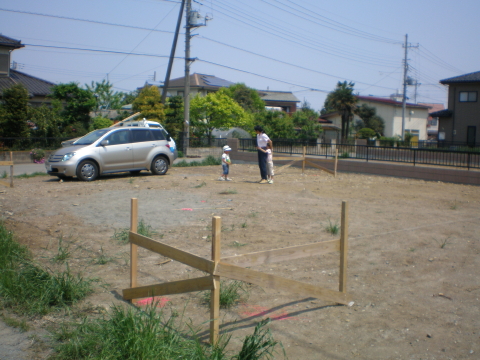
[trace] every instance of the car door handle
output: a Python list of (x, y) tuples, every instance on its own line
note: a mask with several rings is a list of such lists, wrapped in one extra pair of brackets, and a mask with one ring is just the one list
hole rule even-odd
[(152, 147), (156, 147), (157, 146), (154, 142), (152, 145)]

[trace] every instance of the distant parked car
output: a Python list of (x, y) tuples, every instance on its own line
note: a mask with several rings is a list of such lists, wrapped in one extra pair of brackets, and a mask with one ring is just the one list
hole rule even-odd
[(169, 135), (163, 128), (131, 127), (111, 127), (94, 131), (53, 152), (45, 163), (47, 174), (61, 178), (66, 178), (75, 176), (84, 181), (93, 181), (100, 175), (119, 172), (139, 173), (143, 170), (147, 170), (157, 175), (164, 175), (175, 159), (175, 153), (170, 150), (170, 146), (168, 141)]

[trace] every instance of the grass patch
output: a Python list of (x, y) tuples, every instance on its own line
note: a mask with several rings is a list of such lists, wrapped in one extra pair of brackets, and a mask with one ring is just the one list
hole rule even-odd
[(248, 214), (248, 217), (252, 218), (256, 218), (258, 214), (258, 212), (250, 212), (252, 213)]
[[(232, 307), (242, 300), (247, 300), (248, 296), (247, 288), (245, 283), (240, 281), (225, 280), (220, 282), (220, 307), (228, 309)], [(201, 293), (203, 302), (210, 305), (211, 297), (211, 291), (205, 291)]]
[(50, 175), (44, 172), (33, 172), (35, 173), (28, 174), (26, 173), (19, 175), (14, 176), (14, 178), (30, 178), (38, 176), (48, 176)]
[(456, 210), (457, 209), (457, 205), (456, 198), (453, 204), (450, 208), (452, 210)]
[(224, 195), (238, 194), (236, 193), (238, 193), (236, 189), (228, 189), (230, 190), (223, 191), (218, 194)]
[(98, 319), (89, 320), (85, 319), (80, 323), (65, 324), (56, 331), (55, 338), (59, 343), (50, 359), (66, 360), (81, 359), (104, 359), (113, 360), (128, 359), (163, 360), (178, 359), (201, 360), (256, 360), (272, 358), (277, 344), (273, 339), (269, 330), (265, 328), (268, 323), (268, 319), (257, 324), (253, 334), (246, 337), (239, 355), (232, 356), (227, 353), (226, 348), (232, 336), (220, 336), (218, 343), (213, 346), (201, 342), (198, 337), (198, 332), (191, 326), (185, 327), (181, 325), (182, 317), (172, 316), (167, 320), (162, 312), (157, 312), (155, 303), (143, 310), (130, 307), (126, 308), (118, 305), (113, 306), (111, 312)]
[(60, 235), (58, 243), (58, 249), (57, 253), (52, 260), (55, 262), (63, 263), (64, 262), (69, 258), (70, 258), (71, 254), (69, 249), (70, 245), (68, 244), (64, 247), (63, 240), (63, 235)]
[(18, 319), (4, 315), (0, 315), (4, 323), (9, 326), (12, 327), (19, 329), (22, 332), (27, 332), (30, 328), (25, 319)]
[(103, 248), (102, 246), (100, 250), (100, 254), (93, 262), (94, 264), (99, 265), (104, 265), (112, 261), (113, 261), (113, 257), (109, 257), (105, 255)]
[(67, 263), (66, 270), (55, 272), (41, 267), (35, 264), (28, 249), (14, 240), (13, 233), (8, 231), (1, 222), (0, 225), (0, 302), (2, 306), (10, 308), (18, 313), (30, 315), (45, 314), (56, 308), (70, 306), (82, 299), (92, 292), (92, 280), (84, 279), (79, 275), (72, 274)]
[(440, 240), (434, 238), (435, 242), (438, 244), (441, 249), (444, 249), (449, 241), (450, 241), (450, 237), (447, 237), (447, 238)]
[(206, 158), (201, 161), (194, 161), (188, 162), (185, 160), (183, 160), (179, 162), (172, 165), (172, 167), (187, 167), (200, 166), (204, 166), (221, 165), (221, 159), (210, 155)]
[(4, 179), (8, 177), (7, 171), (4, 170), (1, 176), (0, 177), (2, 179)]
[[(151, 237), (157, 233), (150, 225), (145, 223), (143, 219), (141, 219), (137, 226), (137, 233), (144, 236), (149, 237)], [(125, 244), (129, 242), (129, 234), (130, 228), (124, 228), (119, 230), (115, 230), (114, 234), (112, 238), (122, 243), (123, 244)], [(163, 235), (160, 236), (163, 237)]]
[(200, 188), (204, 186), (206, 186), (206, 182), (204, 180), (203, 182), (193, 187), (196, 188)]
[(233, 241), (230, 245), (230, 246), (240, 248), (238, 247), (242, 247), (248, 244), (244, 243), (241, 243), (237, 241)]
[(339, 231), (339, 226), (337, 222), (334, 223), (333, 224), (329, 218), (329, 226), (328, 224), (325, 228), (326, 231), (332, 235), (337, 235)]
[(350, 158), (350, 156), (349, 152), (344, 152), (337, 157), (339, 158)]

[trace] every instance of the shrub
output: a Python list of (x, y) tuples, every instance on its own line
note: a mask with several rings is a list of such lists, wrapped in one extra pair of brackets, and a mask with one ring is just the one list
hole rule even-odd
[(30, 155), (33, 162), (41, 164), (45, 162), (45, 151), (41, 149), (35, 148), (30, 151)]

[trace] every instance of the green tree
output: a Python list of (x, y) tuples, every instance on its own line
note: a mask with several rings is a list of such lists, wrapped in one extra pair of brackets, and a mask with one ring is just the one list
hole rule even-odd
[(372, 129), (364, 127), (357, 132), (358, 137), (361, 139), (368, 139), (372, 138), (376, 136), (376, 132)]
[(345, 82), (338, 82), (335, 90), (327, 95), (324, 105), (324, 109), (332, 109), (339, 112), (342, 119), (342, 123), (341, 136), (344, 141), (347, 138), (350, 132), (350, 124), (352, 120), (354, 111), (356, 107), (357, 99), (353, 93), (355, 84), (352, 82), (343, 81)]
[(250, 113), (257, 113), (261, 112), (265, 110), (265, 103), (260, 97), (259, 93), (254, 89), (248, 87), (242, 83), (238, 83), (230, 86), (231, 87), (222, 88), (218, 91), (223, 91), (233, 99), (246, 111)]
[(104, 79), (103, 79), (101, 83), (92, 81), (90, 86), (86, 83), (86, 89), (95, 97), (96, 103), (94, 110), (96, 112), (102, 110), (116, 109), (117, 110), (121, 108), (122, 99), (126, 95), (121, 92), (114, 92), (112, 89), (113, 85)]
[(251, 115), (246, 112), (241, 106), (224, 92), (219, 91), (211, 93), (204, 97), (198, 95), (191, 100), (190, 107), (190, 116), (191, 122), (194, 132), (197, 136), (205, 135), (210, 139), (213, 129), (227, 129), (233, 127), (247, 127), (252, 126), (252, 120)]
[(166, 101), (165, 114), (165, 119), (164, 126), (171, 136), (177, 139), (179, 134), (183, 131), (184, 117), (184, 107), (183, 98), (180, 96), (168, 97)]
[(293, 124), (295, 128), (299, 129), (297, 133), (297, 137), (301, 139), (316, 139), (324, 131), (318, 121), (319, 115), (317, 112), (310, 108), (310, 106), (305, 100), (300, 109), (291, 115)]
[(27, 89), (22, 84), (17, 84), (3, 91), (1, 108), (3, 109), (0, 113), (1, 117), (0, 119), (2, 136), (7, 137), (29, 137), (29, 127), (27, 123), (29, 107), (28, 102), (29, 97)]
[(91, 119), (89, 114), (96, 107), (96, 101), (93, 95), (90, 91), (80, 88), (77, 83), (72, 82), (67, 84), (60, 84), (53, 87), (51, 97), (54, 99), (61, 101), (64, 106), (63, 110), (60, 114), (64, 121), (65, 126), (75, 123), (80, 123), (85, 130), (89, 128)]
[[(255, 125), (261, 125), (267, 135), (272, 139), (290, 139), (295, 138), (296, 135), (292, 119), (289, 115), (282, 111), (271, 111), (263, 110), (265, 111), (255, 114), (254, 115), (254, 121)], [(249, 132), (253, 135), (255, 135), (255, 132), (252, 127)]]
[(164, 106), (161, 102), (161, 95), (157, 86), (151, 85), (153, 86), (145, 86), (141, 91), (136, 99), (132, 102), (132, 108), (134, 112), (141, 112), (141, 117), (145, 118), (151, 121), (155, 121), (159, 123), (163, 124), (165, 119)]
[(48, 137), (60, 137), (60, 129), (62, 121), (58, 113), (58, 109), (52, 108), (42, 104), (42, 106), (30, 109), (29, 114), (30, 120), (36, 125), (37, 129), (31, 132), (33, 136)]
[(384, 120), (380, 116), (376, 115), (376, 108), (370, 106), (366, 104), (362, 104), (362, 105), (356, 108), (354, 112), (361, 118), (361, 122), (359, 120), (355, 126), (357, 131), (363, 128), (368, 128), (374, 130), (377, 136), (382, 136), (384, 131)]
[(113, 123), (110, 119), (99, 116), (93, 119), (89, 129), (89, 131), (93, 131), (93, 130), (106, 128), (111, 126)]

